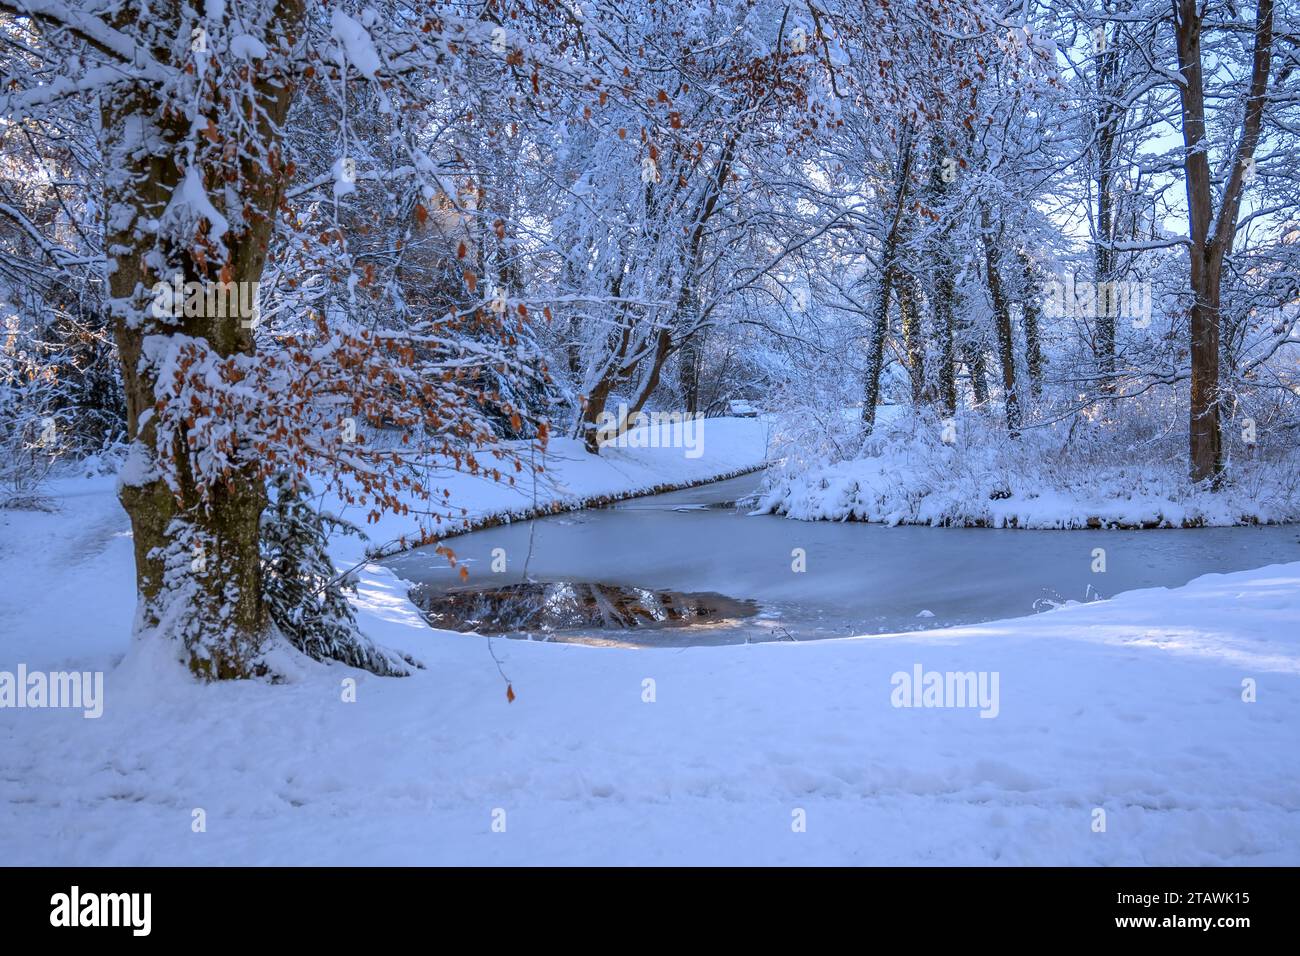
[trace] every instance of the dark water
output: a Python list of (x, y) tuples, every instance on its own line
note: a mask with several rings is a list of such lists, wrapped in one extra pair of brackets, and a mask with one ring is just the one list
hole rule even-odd
[(434, 627), (490, 634), (517, 632), (538, 632), (547, 634), (599, 630), (633, 630), (725, 624), (758, 613), (758, 605), (754, 601), (735, 600), (719, 594), (655, 590), (600, 583), (563, 581), (544, 583), (524, 583), (485, 588), (461, 587), (447, 589), (434, 585), (417, 585), (411, 592), (414, 601)]

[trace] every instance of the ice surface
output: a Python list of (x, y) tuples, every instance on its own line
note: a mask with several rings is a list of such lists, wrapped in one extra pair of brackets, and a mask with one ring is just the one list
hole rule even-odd
[[(762, 478), (753, 474), (713, 485), (622, 503), (611, 507), (523, 522), (449, 539), (458, 561), (457, 569), (427, 548), (391, 560), (390, 565), (399, 576), (438, 589), (474, 585), (490, 588), (524, 581), (574, 581), (682, 591), (706, 591), (760, 602), (765, 612), (759, 619), (738, 619), (732, 628), (665, 632), (652, 636), (667, 645), (838, 637), (978, 622), (1029, 614), (1069, 601), (1088, 601), (1139, 588), (1179, 586), (1204, 573), (1233, 571), (1300, 559), (1300, 529), (1290, 526), (1147, 530), (1006, 530), (800, 521), (720, 506), (755, 492)], [(492, 571), (494, 550), (503, 550), (504, 572)], [(805, 571), (797, 572), (795, 549), (803, 549)], [(1098, 571), (1097, 549), (1104, 550), (1105, 571)], [(468, 583), (458, 577), (461, 563), (470, 571)]]

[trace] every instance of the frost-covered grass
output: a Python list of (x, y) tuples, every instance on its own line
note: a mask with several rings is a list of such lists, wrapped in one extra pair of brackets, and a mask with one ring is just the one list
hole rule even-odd
[[(774, 453), (785, 459), (771, 470), (759, 510), (805, 520), (850, 520), (916, 524), (1034, 528), (1133, 527), (1191, 527), (1300, 521), (1300, 450), (1279, 443), (1270, 450), (1238, 448), (1219, 491), (1195, 486), (1186, 477), (1185, 451), (1167, 436), (1144, 438), (1139, 428), (1084, 419), (1026, 430), (1013, 442), (1001, 426), (978, 414), (966, 413), (950, 423), (905, 413), (881, 415), (873, 435), (853, 455), (839, 458), (822, 443), (823, 458), (808, 453), (808, 436), (800, 433), (792, 442), (777, 434)], [(837, 448), (850, 446), (849, 439), (841, 436)]]

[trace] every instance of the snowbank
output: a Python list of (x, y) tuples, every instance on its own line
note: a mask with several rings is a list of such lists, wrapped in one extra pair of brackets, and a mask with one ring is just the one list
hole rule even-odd
[(771, 470), (758, 510), (802, 520), (869, 521), (896, 524), (1052, 529), (1120, 527), (1127, 528), (1223, 526), (1300, 521), (1300, 461), (1239, 465), (1223, 489), (1215, 493), (1193, 486), (1185, 477), (1185, 460), (1159, 461), (1150, 450), (1078, 447), (1053, 432), (1026, 432), (1016, 443), (971, 414), (944, 433), (944, 423), (918, 421), (904, 415), (885, 419), (859, 457), (830, 463), (791, 458)]
[(368, 505), (348, 507), (334, 498), (327, 505), (364, 529), (368, 539), (362, 548), (354, 537), (337, 540), (333, 555), (342, 564), (352, 564), (365, 558), (396, 553), (425, 539), (639, 496), (670, 491), (754, 471), (766, 463), (769, 424), (759, 419), (709, 418), (696, 423), (691, 448), (670, 446), (682, 425), (662, 430), (663, 442), (657, 447), (648, 447), (650, 440), (660, 441), (653, 429), (634, 429), (631, 433), (634, 446), (639, 438), (647, 447), (606, 447), (598, 457), (588, 454), (577, 439), (553, 438), (535, 463), (542, 469), (537, 475), (519, 475), (513, 485), (451, 470), (427, 476), (429, 487), (449, 490), (453, 509), (431, 513), (385, 514), (376, 521), (367, 521)]
[[(109, 667), (124, 654), (134, 610), (134, 562), (129, 522), (116, 499), (116, 477), (101, 468), (83, 465), (78, 476), (52, 480), (42, 490), (57, 506), (55, 513), (0, 509), (0, 649), (0, 663), (48, 657), (49, 652), (76, 653), (86, 666)], [(426, 514), (384, 514), (378, 522), (366, 522), (367, 506), (348, 506), (334, 499), (327, 505), (362, 528), (368, 539), (342, 535), (332, 543), (332, 556), (341, 568), (365, 561), (368, 553), (391, 551), (419, 540), (424, 529), (433, 527), (445, 535), (470, 528), (692, 485), (751, 471), (763, 465), (768, 427), (756, 420), (718, 418), (704, 421), (700, 457), (687, 457), (680, 448), (610, 448), (593, 457), (577, 441), (554, 439), (540, 462), (546, 469), (534, 486), (530, 478), (512, 486), (452, 471), (437, 477), (437, 486), (451, 488), (453, 503), (465, 506), (434, 524)]]
[[(363, 569), (359, 603), (362, 626), (379, 641), (417, 655), (428, 668), (406, 679), (381, 679), (340, 666), (302, 665), (289, 684), (241, 683), (201, 686), (147, 652), (126, 655), (132, 610), (131, 540), (110, 489), (100, 479), (58, 488), (59, 514), (0, 512), (0, 669), (106, 669), (104, 715), (90, 720), (73, 711), (0, 709), (0, 857), (10, 864), (672, 864), (1299, 864), (1300, 852), (1300, 563), (1201, 578), (1181, 589), (1140, 591), (1026, 618), (952, 629), (823, 642), (641, 651), (483, 638), (429, 630), (406, 599), (404, 585), (375, 564)], [(894, 707), (895, 674), (922, 671), (997, 673), (1000, 698), (992, 720), (969, 708)], [(594, 493), (635, 468), (624, 460), (604, 478), (573, 478), (575, 494)], [(1243, 701), (1245, 680), (1254, 681), (1256, 702)], [(518, 696), (509, 704), (498, 663)], [(1106, 831), (1093, 832), (1098, 809), (1105, 811)], [(345, 702), (348, 680), (356, 681), (356, 702)]]

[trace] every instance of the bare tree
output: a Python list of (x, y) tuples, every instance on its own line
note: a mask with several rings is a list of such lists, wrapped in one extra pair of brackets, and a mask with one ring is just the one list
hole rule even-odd
[(1217, 479), (1223, 468), (1220, 383), (1220, 329), (1221, 289), (1225, 262), (1234, 244), (1244, 184), (1252, 169), (1268, 95), (1273, 43), (1273, 0), (1258, 0), (1249, 85), (1239, 134), (1217, 208), (1214, 201), (1214, 181), (1211, 173), (1202, 52), (1205, 7), (1198, 8), (1197, 0), (1172, 0), (1179, 70), (1185, 181), (1190, 228), (1190, 285), (1193, 298), (1190, 315), (1191, 381), (1189, 458), (1192, 480)]

